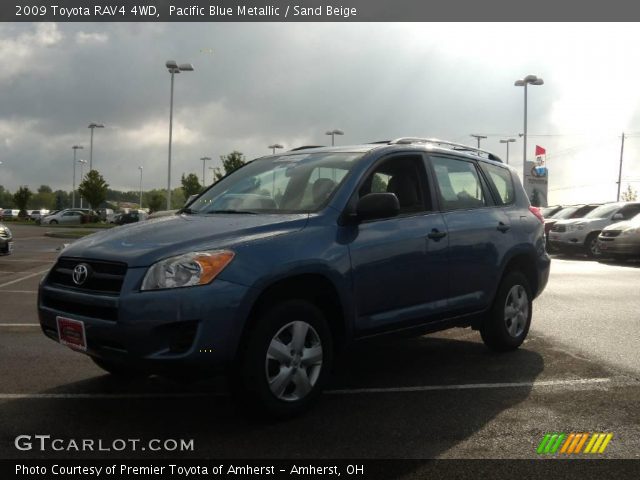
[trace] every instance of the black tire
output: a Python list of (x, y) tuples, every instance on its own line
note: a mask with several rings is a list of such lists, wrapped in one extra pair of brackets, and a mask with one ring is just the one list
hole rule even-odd
[[(498, 289), (493, 305), (480, 330), (483, 341), (490, 350), (501, 352), (517, 349), (524, 341), (529, 331), (532, 315), (532, 298), (531, 289), (526, 278), (521, 272), (511, 271), (505, 275)], [(518, 314), (507, 318), (507, 306), (515, 308)]]
[(117, 377), (127, 379), (135, 379), (144, 378), (148, 376), (148, 374), (144, 372), (138, 370), (132, 369), (122, 364), (99, 358), (91, 357), (92, 361), (99, 367), (109, 373)]
[(588, 235), (585, 241), (584, 248), (585, 246), (585, 251), (588, 257), (592, 258), (596, 258), (600, 256), (600, 251), (598, 247), (598, 237), (601, 232), (593, 232)]
[[(333, 358), (333, 349), (331, 332), (321, 310), (314, 305), (304, 300), (288, 300), (273, 306), (260, 314), (252, 329), (248, 332), (248, 336), (240, 353), (236, 367), (231, 372), (230, 384), (234, 394), (241, 403), (255, 412), (278, 418), (291, 417), (306, 410), (320, 395), (329, 375)], [(296, 354), (288, 356), (290, 364), (286, 364), (287, 360), (273, 358), (268, 356), (268, 351), (271, 344), (277, 340), (285, 348), (287, 356), (294, 351), (294, 329), (301, 324), (306, 324), (309, 328), (301, 327), (305, 333), (302, 347), (298, 348)], [(282, 382), (287, 384), (279, 397), (271, 390), (270, 379), (275, 386), (277, 377), (289, 379)], [(320, 363), (304, 364), (304, 355), (318, 352), (318, 344), (321, 352)], [(299, 388), (301, 383), (306, 388)]]
[(53, 225), (54, 224), (58, 224), (58, 221), (56, 220), (51, 220), (49, 223)]

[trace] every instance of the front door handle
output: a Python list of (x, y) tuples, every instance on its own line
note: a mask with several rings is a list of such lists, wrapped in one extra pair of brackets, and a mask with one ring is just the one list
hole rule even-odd
[(506, 233), (510, 228), (510, 226), (505, 224), (504, 223), (500, 221), (498, 225), (497, 230), (501, 231), (502, 233)]
[(435, 241), (438, 241), (446, 236), (448, 234), (445, 232), (440, 232), (439, 230), (434, 228), (427, 236), (430, 240), (431, 239)]

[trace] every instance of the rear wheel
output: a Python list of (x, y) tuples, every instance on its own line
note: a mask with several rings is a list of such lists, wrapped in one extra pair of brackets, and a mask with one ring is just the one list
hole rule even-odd
[(513, 271), (507, 274), (503, 279), (498, 290), (493, 306), (480, 331), (485, 345), (493, 351), (509, 351), (517, 348), (522, 344), (528, 333), (532, 315), (532, 296), (528, 281), (522, 273)]
[(250, 333), (237, 367), (232, 374), (231, 383), (239, 400), (272, 416), (279, 417), (288, 417), (301, 412), (317, 399), (320, 394), (328, 376), (332, 360), (332, 340), (331, 333), (323, 314), (314, 304), (300, 300), (290, 300), (276, 305), (268, 310), (258, 318), (256, 326)]

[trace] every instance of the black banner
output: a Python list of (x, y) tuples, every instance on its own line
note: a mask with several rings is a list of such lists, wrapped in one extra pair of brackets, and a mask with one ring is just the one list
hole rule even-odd
[[(637, 21), (640, 17), (640, 7), (637, 3), (626, 0), (613, 0), (602, 2), (595, 0), (569, 1), (543, 0), (529, 1), (515, 0), (274, 0), (196, 0), (192, 1), (174, 0), (17, 0), (0, 4), (0, 21), (13, 22), (54, 21), (59, 22), (336, 22), (370, 22), (497, 21)], [(535, 40), (536, 32), (523, 28), (522, 39), (504, 39), (513, 42)]]
[(222, 479), (239, 478), (268, 478), (279, 479), (309, 478), (400, 479), (428, 479), (443, 478), (460, 479), (545, 478), (559, 478), (602, 479), (613, 478), (617, 480), (636, 479), (640, 463), (633, 460), (401, 460), (221, 460), (112, 460), (0, 460), (0, 479), (53, 479), (78, 480), (91, 478), (117, 480), (133, 478), (140, 479), (164, 479), (168, 480), (187, 478), (197, 480), (216, 478)]

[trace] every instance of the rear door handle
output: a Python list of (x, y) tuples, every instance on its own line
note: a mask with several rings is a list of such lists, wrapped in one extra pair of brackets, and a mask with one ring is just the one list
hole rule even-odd
[(448, 234), (445, 232), (440, 232), (439, 230), (434, 228), (427, 236), (430, 240), (431, 239), (435, 241), (438, 241), (446, 236)]
[(505, 224), (504, 223), (500, 221), (498, 225), (497, 230), (501, 231), (503, 233), (507, 232), (510, 228), (510, 226)]

